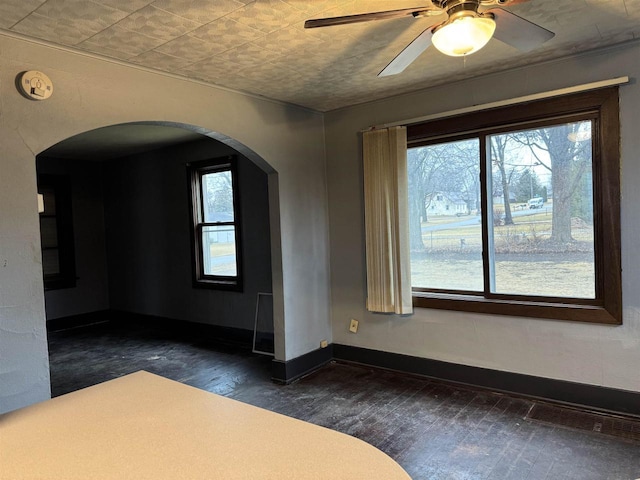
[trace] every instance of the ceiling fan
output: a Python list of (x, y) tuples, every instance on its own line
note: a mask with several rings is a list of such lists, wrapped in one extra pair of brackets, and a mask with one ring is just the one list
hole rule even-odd
[(305, 21), (305, 28), (313, 28), (406, 17), (435, 17), (446, 14), (446, 20), (427, 28), (395, 57), (377, 76), (386, 76), (398, 74), (406, 68), (432, 44), (441, 52), (451, 56), (460, 56), (472, 54), (484, 46), (493, 37), (522, 51), (530, 51), (553, 37), (555, 33), (501, 8), (486, 8), (488, 7), (523, 3), (529, 0), (431, 0), (429, 6), (309, 20)]

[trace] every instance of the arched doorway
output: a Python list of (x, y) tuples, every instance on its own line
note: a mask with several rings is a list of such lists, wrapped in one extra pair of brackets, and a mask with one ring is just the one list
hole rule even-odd
[[(276, 172), (254, 152), (229, 138), (189, 125), (164, 122), (137, 122), (99, 128), (68, 138), (45, 150), (37, 156), (37, 172), (40, 180), (55, 177), (66, 178), (71, 212), (63, 213), (64, 202), (58, 202), (58, 211), (41, 213), (41, 223), (55, 223), (56, 215), (66, 218), (71, 230), (73, 267), (70, 274), (73, 281), (45, 289), (47, 322), (73, 321), (88, 314), (113, 310), (210, 325), (236, 331), (252, 332), (258, 293), (273, 293), (273, 284), (280, 279), (273, 275), (272, 259), (280, 257), (278, 232), (272, 232), (270, 218), (278, 218), (270, 199), (277, 196)], [(189, 190), (186, 175), (187, 163), (230, 155), (237, 158), (242, 219), (244, 286), (242, 293), (194, 288), (192, 283), (191, 240), (189, 232)], [(43, 268), (45, 276), (64, 270), (60, 254), (66, 247), (52, 242), (43, 236)]]

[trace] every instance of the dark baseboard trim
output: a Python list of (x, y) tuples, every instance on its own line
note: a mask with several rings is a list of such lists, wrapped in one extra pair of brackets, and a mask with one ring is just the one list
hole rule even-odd
[(289, 384), (320, 368), (333, 360), (333, 345), (330, 345), (325, 348), (315, 350), (303, 355), (287, 361), (275, 360), (272, 361), (272, 380), (278, 383)]
[(47, 320), (46, 325), (47, 331), (57, 331), (80, 327), (86, 326), (99, 323), (103, 323), (109, 321), (109, 310), (102, 310), (93, 312)]
[(528, 375), (457, 364), (441, 361), (338, 344), (333, 344), (334, 359), (350, 362), (438, 379), (455, 383), (544, 400), (612, 413), (640, 416), (640, 393), (635, 392)]
[(214, 325), (151, 315), (113, 310), (110, 313), (110, 322), (117, 323), (131, 323), (159, 329), (177, 335), (200, 340), (227, 343), (240, 347), (247, 348), (252, 348), (253, 340), (253, 331), (244, 329)]
[(253, 342), (253, 330), (219, 326), (169, 318), (115, 310), (104, 310), (101, 311), (49, 320), (46, 325), (48, 331), (58, 331), (72, 328), (88, 326), (93, 324), (109, 322), (115, 324), (137, 324), (169, 332), (173, 335), (206, 341), (231, 344), (238, 347), (247, 348), (252, 348)]

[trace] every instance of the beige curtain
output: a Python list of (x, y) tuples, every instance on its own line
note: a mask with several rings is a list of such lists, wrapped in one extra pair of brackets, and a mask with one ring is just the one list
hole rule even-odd
[(408, 229), (407, 162), (406, 127), (392, 127), (367, 131), (363, 135), (366, 250), (367, 278), (367, 310), (374, 312), (394, 312), (398, 314), (413, 314), (411, 290)]

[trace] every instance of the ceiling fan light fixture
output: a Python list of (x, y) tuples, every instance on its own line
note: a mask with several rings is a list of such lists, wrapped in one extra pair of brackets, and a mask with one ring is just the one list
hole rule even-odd
[(496, 26), (495, 21), (488, 16), (461, 16), (436, 28), (433, 33), (432, 40), (433, 45), (441, 52), (450, 56), (462, 56), (474, 53), (484, 47), (493, 36)]

